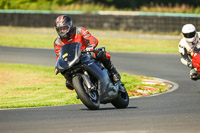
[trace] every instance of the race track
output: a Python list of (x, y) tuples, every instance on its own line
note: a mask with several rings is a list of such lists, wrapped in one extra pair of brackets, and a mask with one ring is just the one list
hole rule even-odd
[[(30, 108), (26, 109), (22, 109), (0, 110), (0, 133), (83, 133), (81, 132), (88, 133), (200, 133), (200, 81), (191, 81), (189, 78), (189, 69), (181, 64), (179, 60), (179, 55), (175, 54), (157, 54), (135, 53), (111, 53), (112, 61), (120, 72), (125, 72), (138, 75), (143, 75), (165, 79), (177, 83), (179, 87), (175, 91), (157, 96), (139, 98), (130, 100), (129, 108), (125, 109), (115, 109), (111, 104), (103, 105), (101, 106), (100, 110), (94, 111), (90, 111), (83, 105), (70, 105), (54, 107)], [(41, 65), (54, 66), (55, 60), (55, 56), (52, 50), (18, 48), (0, 47), (0, 62), (9, 63), (20, 63)]]

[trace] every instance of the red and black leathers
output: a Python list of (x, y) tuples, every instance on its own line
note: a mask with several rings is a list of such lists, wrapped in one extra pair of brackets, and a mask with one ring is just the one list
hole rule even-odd
[(89, 46), (90, 46), (96, 47), (98, 45), (98, 41), (95, 37), (90, 34), (90, 33), (86, 28), (82, 27), (74, 27), (73, 32), (73, 33), (69, 39), (65, 38), (60, 38), (60, 36), (57, 37), (54, 42), (54, 48), (56, 55), (56, 62), (57, 60), (60, 55), (61, 47), (64, 45), (68, 45), (66, 44), (77, 42), (82, 44), (81, 49), (82, 50)]

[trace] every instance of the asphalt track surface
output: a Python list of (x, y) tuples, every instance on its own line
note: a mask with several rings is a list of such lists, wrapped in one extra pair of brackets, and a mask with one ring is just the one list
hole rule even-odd
[[(89, 133), (200, 133), (200, 81), (191, 81), (189, 78), (189, 69), (181, 64), (179, 60), (179, 55), (175, 54), (157, 54), (135, 53), (111, 53), (112, 61), (120, 72), (125, 72), (138, 75), (144, 75), (168, 80), (177, 83), (179, 87), (175, 91), (152, 97), (144, 97), (130, 100), (130, 103), (127, 109), (116, 109), (110, 104), (102, 105), (100, 109), (96, 111), (90, 111), (83, 104), (75, 105), (71, 105), (52, 107), (32, 108), (22, 109), (0, 110), (0, 133), (82, 133), (80, 132)], [(9, 63), (19, 63), (41, 65), (50, 66), (54, 66), (55, 60), (55, 56), (52, 50), (18, 48), (0, 47), (0, 62)]]

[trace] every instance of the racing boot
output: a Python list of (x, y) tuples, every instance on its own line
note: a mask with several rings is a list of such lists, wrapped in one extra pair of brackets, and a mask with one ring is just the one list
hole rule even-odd
[(113, 78), (113, 80), (115, 83), (119, 81), (120, 81), (121, 77), (119, 73), (117, 72), (116, 68), (112, 65), (110, 69), (109, 67), (109, 72), (110, 72)]
[[(66, 79), (66, 88), (70, 90), (74, 90), (74, 88), (70, 82)], [(79, 96), (77, 94), (76, 98), (79, 99)]]
[(66, 81), (66, 88), (70, 90), (74, 90), (74, 88), (71, 83), (70, 81), (71, 81), (69, 77), (64, 73), (60, 73), (65, 77)]
[(110, 73), (112, 77), (114, 82), (117, 83), (119, 80), (120, 82), (121, 76), (120, 75), (114, 66), (111, 62), (112, 61), (107, 61), (104, 65), (106, 68)]
[(74, 90), (73, 86), (71, 85), (67, 79), (66, 80), (66, 85), (67, 89), (72, 90)]

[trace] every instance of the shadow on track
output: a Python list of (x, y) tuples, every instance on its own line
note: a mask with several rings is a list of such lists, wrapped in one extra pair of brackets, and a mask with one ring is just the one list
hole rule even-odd
[(90, 110), (85, 108), (80, 110), (94, 111), (98, 111), (111, 110), (124, 110), (133, 109), (137, 109), (139, 107), (129, 107), (122, 109), (117, 109), (113, 107), (114, 108), (108, 107), (110, 108), (101, 108), (97, 110)]

